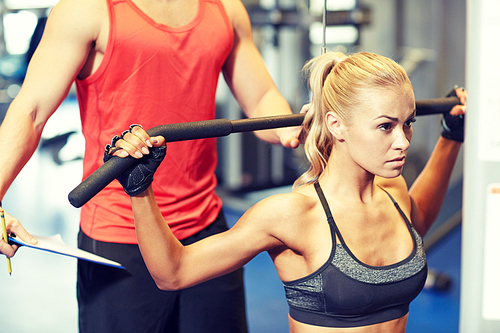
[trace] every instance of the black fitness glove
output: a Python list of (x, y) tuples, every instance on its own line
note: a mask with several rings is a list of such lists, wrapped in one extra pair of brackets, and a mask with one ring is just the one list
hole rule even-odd
[[(455, 116), (448, 113), (444, 113), (441, 123), (442, 127), (441, 137), (463, 143), (464, 141), (464, 115), (459, 115)], [(454, 88), (446, 97), (451, 97), (453, 96), (458, 97)]]
[[(149, 187), (153, 180), (153, 175), (164, 158), (166, 154), (166, 146), (154, 147), (148, 149), (150, 153), (145, 155), (140, 159), (131, 167), (117, 177), (118, 180), (123, 187), (126, 193), (130, 196), (134, 196), (139, 194), (146, 190)], [(111, 145), (105, 145), (104, 162), (106, 162), (114, 156), (110, 155), (117, 150), (122, 149), (114, 145), (121, 137), (116, 136), (112, 140)], [(127, 131), (121, 134), (123, 136)]]

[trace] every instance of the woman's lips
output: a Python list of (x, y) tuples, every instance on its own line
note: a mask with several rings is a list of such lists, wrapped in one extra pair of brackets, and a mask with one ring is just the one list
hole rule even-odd
[(405, 158), (404, 156), (402, 157), (396, 158), (392, 160), (391, 160), (388, 162), (392, 164), (396, 167), (402, 167), (405, 163)]

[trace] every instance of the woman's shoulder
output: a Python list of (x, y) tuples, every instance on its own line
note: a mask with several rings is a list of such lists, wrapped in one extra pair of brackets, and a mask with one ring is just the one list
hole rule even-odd
[(308, 184), (302, 187), (294, 190), (288, 193), (277, 194), (269, 197), (259, 202), (260, 205), (270, 207), (268, 208), (274, 207), (279, 210), (282, 210), (283, 213), (290, 212), (295, 212), (306, 211), (312, 207), (316, 203), (310, 192), (307, 188)]
[(318, 205), (320, 205), (318, 198), (313, 196), (315, 194), (307, 188), (310, 185), (306, 185), (289, 193), (273, 195), (259, 202), (250, 209), (245, 215), (249, 214), (248, 221), (253, 221), (254, 225), (253, 227), (263, 231), (279, 242), (272, 250), (268, 249), (273, 257), (290, 248), (295, 253), (303, 253), (307, 247), (307, 243), (312, 239), (317, 228), (311, 228), (316, 222), (321, 220), (321, 212), (318, 212)]
[(267, 220), (274, 221), (276, 222), (285, 220), (289, 222), (296, 220), (301, 220), (310, 212), (311, 212), (318, 202), (317, 198), (313, 197), (310, 189), (308, 189), (309, 185), (305, 185), (288, 193), (276, 194), (266, 198), (258, 202), (249, 210), (260, 215), (265, 215)]

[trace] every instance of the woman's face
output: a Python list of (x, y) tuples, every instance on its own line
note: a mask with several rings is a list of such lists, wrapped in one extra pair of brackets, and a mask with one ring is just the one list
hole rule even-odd
[(372, 174), (386, 178), (394, 178), (401, 174), (413, 132), (412, 124), (415, 120), (415, 102), (412, 88), (408, 86), (403, 88), (393, 88), (372, 90), (365, 93), (364, 102), (360, 109), (354, 112), (348, 124), (343, 126), (345, 131), (344, 142), (353, 161), (363, 169)]

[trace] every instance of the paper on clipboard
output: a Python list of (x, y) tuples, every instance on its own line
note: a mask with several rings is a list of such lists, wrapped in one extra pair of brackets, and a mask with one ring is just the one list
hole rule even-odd
[(52, 236), (32, 236), (39, 241), (36, 245), (30, 244), (23, 241), (18, 237), (13, 235), (9, 236), (9, 241), (19, 244), (19, 245), (54, 253), (68, 256), (104, 265), (125, 269), (126, 268), (119, 263), (102, 257), (80, 249), (69, 246), (64, 242), (60, 234), (57, 234)]

